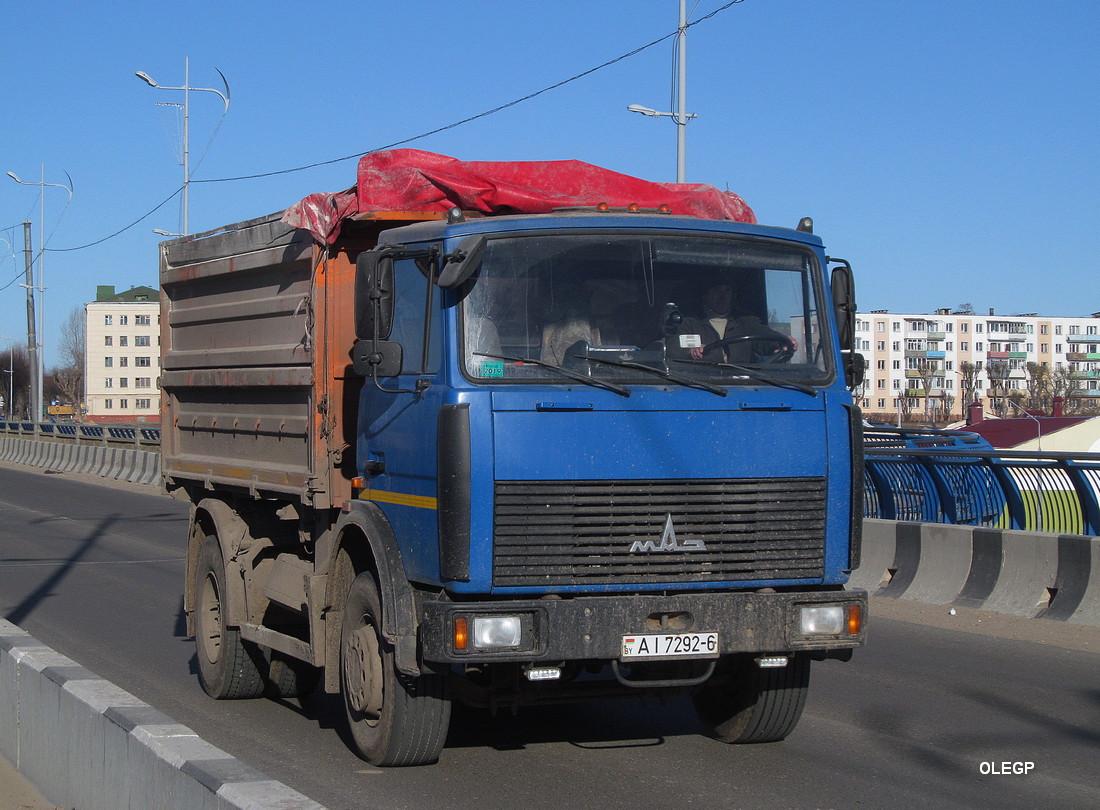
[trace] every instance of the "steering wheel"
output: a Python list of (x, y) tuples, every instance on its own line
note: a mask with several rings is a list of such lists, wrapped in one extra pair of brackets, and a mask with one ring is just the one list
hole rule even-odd
[(717, 349), (723, 349), (735, 343), (751, 341), (764, 341), (776, 344), (779, 348), (763, 360), (767, 363), (786, 363), (794, 356), (797, 347), (792, 338), (776, 332), (761, 332), (726, 337), (705, 345), (703, 349), (703, 355)]

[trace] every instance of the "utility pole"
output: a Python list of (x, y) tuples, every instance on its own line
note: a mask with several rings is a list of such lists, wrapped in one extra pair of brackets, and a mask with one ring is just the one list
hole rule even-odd
[(686, 127), (689, 120), (698, 116), (686, 112), (686, 36), (688, 27), (686, 5), (686, 0), (679, 0), (679, 23), (677, 41), (678, 66), (676, 70), (676, 90), (677, 102), (675, 111), (663, 112), (638, 104), (632, 104), (627, 107), (628, 111), (652, 117), (671, 117), (677, 127), (677, 139), (676, 182), (681, 183), (686, 182)]
[(27, 292), (27, 312), (28, 346), (30, 377), (31, 420), (37, 422), (41, 420), (41, 383), (40, 378), (41, 370), (38, 363), (38, 346), (37, 342), (33, 279), (32, 274), (32, 244), (31, 221), (23, 221), (25, 251), (25, 284), (21, 285), (25, 287)]
[(679, 7), (678, 52), (678, 72), (677, 113), (674, 119), (677, 125), (677, 182), (682, 183), (686, 182), (686, 126), (688, 122), (688, 116), (686, 110), (686, 91), (687, 87), (686, 72), (686, 45), (687, 23), (686, 0), (680, 0)]

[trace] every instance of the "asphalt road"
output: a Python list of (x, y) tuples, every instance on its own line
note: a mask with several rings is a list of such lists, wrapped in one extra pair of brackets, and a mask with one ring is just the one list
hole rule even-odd
[[(846, 807), (1096, 807), (1100, 794), (1100, 628), (1071, 628), (1051, 622), (980, 622), (974, 615), (954, 617), (955, 630), (937, 607), (936, 620), (904, 621), (871, 614), (870, 644), (849, 663), (816, 663), (807, 710), (797, 731), (784, 743), (731, 748), (702, 737), (687, 700), (642, 704), (633, 701), (523, 710), (515, 719), (456, 708), (449, 742), (439, 765), (414, 769), (377, 770), (350, 754), (336, 730), (337, 703), (324, 695), (298, 701), (213, 702), (202, 693), (194, 674), (193, 643), (183, 637), (182, 606), (186, 505), (135, 488), (115, 489), (33, 471), (0, 467), (0, 615), (188, 726), (224, 750), (331, 808), (476, 808), (480, 810), (621, 808)], [(908, 617), (905, 605), (876, 602), (884, 615)]]

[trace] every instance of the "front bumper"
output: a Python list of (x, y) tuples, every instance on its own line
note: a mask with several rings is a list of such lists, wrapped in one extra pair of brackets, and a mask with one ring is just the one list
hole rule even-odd
[[(610, 595), (489, 602), (428, 601), (421, 606), (421, 656), (428, 662), (473, 664), (497, 661), (547, 662), (593, 660), (615, 660), (621, 657), (624, 636), (636, 634), (718, 633), (718, 654), (811, 652), (828, 654), (864, 645), (867, 615), (867, 593), (859, 590), (823, 592), (734, 592), (664, 595)], [(465, 619), (468, 627), (479, 616), (521, 616), (523, 629), (517, 644), (508, 649), (460, 649), (455, 639), (456, 621)], [(835, 635), (805, 635), (801, 629), (801, 607), (841, 605), (846, 617), (851, 606), (858, 607), (862, 620), (856, 633), (841, 632)]]

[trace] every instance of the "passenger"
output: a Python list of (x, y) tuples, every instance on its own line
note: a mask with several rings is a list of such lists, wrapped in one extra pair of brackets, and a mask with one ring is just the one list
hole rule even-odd
[(593, 323), (590, 313), (590, 302), (591, 292), (581, 286), (574, 298), (567, 299), (544, 327), (542, 336), (541, 357), (543, 361), (557, 365), (573, 366), (578, 358), (570, 357), (570, 352), (577, 343), (582, 341), (594, 346), (602, 344), (599, 326)]

